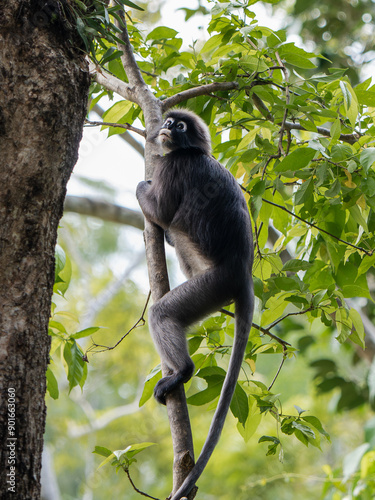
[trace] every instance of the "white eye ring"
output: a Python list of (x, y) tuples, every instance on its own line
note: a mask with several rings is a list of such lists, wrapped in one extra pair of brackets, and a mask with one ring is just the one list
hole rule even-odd
[(171, 118), (168, 118), (164, 123), (163, 127), (167, 126), (167, 127), (173, 123), (175, 121)]
[(183, 121), (179, 121), (176, 126), (177, 129), (184, 132), (187, 130), (187, 126), (185, 122)]

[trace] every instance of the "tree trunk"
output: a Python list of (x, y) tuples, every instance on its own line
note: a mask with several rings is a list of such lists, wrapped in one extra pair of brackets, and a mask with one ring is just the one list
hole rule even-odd
[(48, 325), (54, 280), (54, 251), (59, 220), (62, 214), (67, 182), (75, 163), (85, 115), (89, 80), (87, 67), (71, 24), (65, 16), (64, 1), (0, 0), (0, 259), (0, 498), (26, 500), (40, 498), (40, 474), (46, 411), (45, 400), (46, 383), (45, 374), (49, 357), (50, 340), (48, 334)]

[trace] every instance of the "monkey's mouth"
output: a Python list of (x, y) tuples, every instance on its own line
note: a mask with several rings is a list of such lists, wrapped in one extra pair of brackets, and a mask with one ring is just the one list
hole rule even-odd
[(159, 138), (162, 143), (170, 141), (171, 137), (171, 132), (167, 129), (162, 129), (159, 133)]

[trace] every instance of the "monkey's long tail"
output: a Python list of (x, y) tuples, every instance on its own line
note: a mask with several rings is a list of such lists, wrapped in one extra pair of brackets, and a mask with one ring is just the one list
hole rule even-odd
[(188, 495), (194, 486), (207, 464), (220, 437), (235, 389), (246, 347), (252, 322), (254, 304), (253, 287), (250, 281), (248, 287), (243, 293), (242, 297), (235, 302), (235, 336), (229, 365), (219, 400), (206, 440), (199, 457), (196, 463), (177, 492), (172, 496), (171, 500), (179, 500), (183, 497)]

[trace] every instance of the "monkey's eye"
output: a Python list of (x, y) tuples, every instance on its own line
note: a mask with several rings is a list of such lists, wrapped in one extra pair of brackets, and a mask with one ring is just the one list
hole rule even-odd
[(172, 125), (174, 121), (172, 118), (168, 118), (164, 123), (162, 128), (166, 128), (164, 127), (168, 128), (171, 124)]
[(176, 128), (181, 131), (185, 132), (187, 128), (187, 126), (185, 122), (181, 121), (177, 123)]

